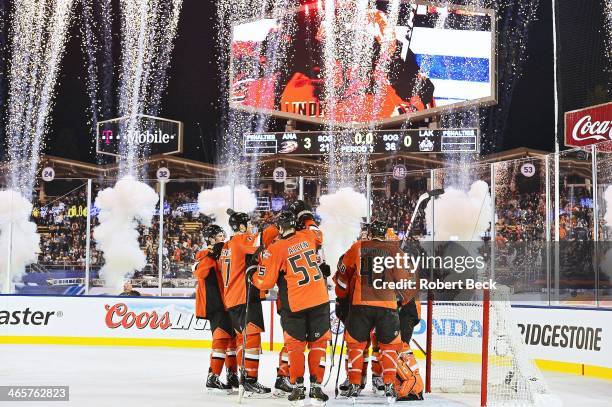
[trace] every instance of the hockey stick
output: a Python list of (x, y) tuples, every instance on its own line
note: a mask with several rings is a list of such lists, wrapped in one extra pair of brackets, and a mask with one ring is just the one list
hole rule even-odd
[(427, 353), (415, 339), (412, 339), (412, 341), (422, 353), (426, 356), (427, 356)]
[(251, 268), (257, 266), (252, 266), (246, 269), (245, 278), (247, 278), (247, 286), (246, 301), (245, 312), (244, 327), (242, 331), (243, 337), (241, 361), (240, 371), (239, 386), (239, 394), (238, 403), (241, 405), (244, 394), (244, 383), (246, 376), (246, 371), (245, 367), (247, 336), (248, 314), (250, 301), (251, 283), (248, 279), (248, 272)]
[(338, 317), (338, 322), (337, 322), (335, 339), (333, 345), (331, 355), (331, 361), (330, 372), (328, 377), (323, 386), (327, 386), (327, 385), (333, 374), (333, 369), (335, 365), (335, 350), (336, 348), (339, 335), (339, 329), (341, 321)]
[(344, 351), (345, 341), (345, 337), (343, 333), (343, 337), (339, 356), (339, 361), (337, 370), (337, 374), (335, 384), (335, 399), (337, 399), (339, 393), (339, 389), (338, 385), (339, 381), (339, 377), (342, 364), (342, 356)]
[(409, 223), (405, 232), (404, 237), (402, 241), (401, 248), (404, 249), (408, 241), (409, 236), (411, 232), (414, 221), (418, 213), (423, 202), (427, 201), (432, 198), (435, 198), (445, 193), (444, 189), (433, 189), (422, 194), (419, 198), (417, 202)]

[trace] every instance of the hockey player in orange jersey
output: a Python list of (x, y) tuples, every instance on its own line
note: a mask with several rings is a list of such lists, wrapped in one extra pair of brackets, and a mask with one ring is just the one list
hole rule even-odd
[(281, 324), (284, 331), (285, 345), (289, 354), (289, 365), (290, 379), (293, 389), (287, 399), (296, 404), (305, 399), (304, 375), (305, 371), (305, 359), (304, 352), (307, 345), (309, 349), (308, 362), (311, 386), (309, 396), (312, 401), (323, 404), (328, 400), (328, 396), (322, 391), (321, 384), (324, 375), (327, 343), (331, 336), (330, 329), (329, 297), (325, 278), (317, 263), (317, 251), (322, 243), (322, 235), (312, 219), (306, 221), (305, 230), (296, 231), (297, 223), (295, 215), (288, 210), (278, 215), (277, 224), (281, 238), (273, 244), (261, 254), (258, 272), (252, 276), (253, 285), (262, 290), (269, 289), (278, 284), (281, 307)]
[[(209, 249), (202, 250), (196, 254), (196, 263), (192, 266), (194, 277), (197, 281), (196, 296), (196, 317), (207, 319), (210, 323), (210, 329), (212, 333), (212, 348), (209, 371), (206, 383), (206, 389), (213, 391), (220, 391), (231, 392), (232, 388), (238, 388), (238, 379), (236, 371), (236, 349), (235, 334), (232, 328), (230, 317), (223, 304), (223, 288), (220, 270), (217, 262), (226, 237), (225, 233), (221, 227), (213, 224), (204, 229), (203, 236), (209, 245)], [(219, 377), (225, 363), (227, 384), (221, 382)]]
[(229, 313), (233, 328), (236, 333), (236, 340), (238, 348), (237, 358), (241, 371), (241, 390), (248, 394), (261, 394), (270, 393), (271, 389), (262, 385), (258, 381), (259, 360), (261, 351), (261, 334), (264, 330), (264, 323), (260, 295), (259, 291), (255, 289), (249, 293), (249, 303), (247, 307), (247, 288), (246, 269), (252, 263), (257, 264), (254, 259), (260, 240), (258, 235), (251, 233), (249, 222), (249, 216), (245, 213), (234, 212), (230, 209), (227, 213), (230, 215), (229, 224), (235, 234), (224, 245), (219, 258), (224, 289), (224, 302)]
[(395, 267), (379, 273), (374, 273), (373, 264), (376, 257), (394, 257), (400, 252), (399, 243), (385, 240), (387, 226), (384, 222), (376, 221), (370, 225), (371, 240), (355, 242), (344, 255), (335, 279), (336, 283), (336, 293), (339, 298), (350, 298), (350, 302), (345, 335), (348, 351), (350, 386), (346, 393), (346, 397), (356, 397), (359, 393), (362, 378), (363, 360), (363, 352), (370, 335), (371, 330), (375, 328), (380, 350), (380, 363), (383, 368), (383, 378), (387, 400), (393, 403), (396, 399), (395, 383), (397, 370), (396, 365), (398, 354), (402, 347), (399, 316), (397, 308), (398, 295), (405, 301), (410, 301), (416, 293), (411, 290), (393, 290), (376, 288), (375, 281), (380, 280), (388, 282), (415, 278), (408, 270)]
[[(274, 395), (280, 397), (287, 396), (292, 392), (293, 388), (290, 382), (288, 347), (284, 346), (279, 353), (279, 360), (277, 370), (277, 376), (274, 387)], [(315, 226), (314, 217), (312, 210), (309, 205), (302, 200), (296, 200), (289, 205), (288, 210), (296, 216), (297, 222), (296, 231), (303, 230)], [(280, 238), (280, 235), (277, 226), (273, 224), (265, 228), (262, 234), (262, 241), (265, 249), (272, 243)], [(319, 266), (325, 278), (330, 277), (330, 270), (328, 265), (323, 261)], [(276, 305), (277, 312), (280, 317), (281, 311), (281, 307), (280, 298), (276, 298)]]

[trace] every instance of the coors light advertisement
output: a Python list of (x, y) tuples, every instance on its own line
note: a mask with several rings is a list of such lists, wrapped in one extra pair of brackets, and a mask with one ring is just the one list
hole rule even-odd
[(612, 141), (612, 102), (607, 103), (565, 113), (565, 145), (573, 147), (583, 147), (602, 142)]

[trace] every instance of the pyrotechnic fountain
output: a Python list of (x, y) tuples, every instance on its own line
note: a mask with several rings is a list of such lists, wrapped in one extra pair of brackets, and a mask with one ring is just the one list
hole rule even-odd
[(12, 281), (23, 273), (25, 266), (36, 260), (39, 240), (35, 224), (29, 221), (32, 207), (30, 199), (36, 178), (40, 154), (48, 127), (49, 114), (52, 108), (56, 82), (65, 45), (68, 26), (70, 19), (73, 0), (16, 0), (10, 13), (11, 27), (10, 34), (11, 60), (8, 74), (9, 84), (9, 96), (6, 123), (9, 159), (8, 190), (0, 191), (3, 195), (0, 210), (0, 249), (2, 253), (3, 263), (0, 267), (0, 284), (4, 284), (4, 291), (12, 291)]
[[(129, 118), (122, 125), (121, 134), (129, 134), (143, 131), (138, 114), (156, 114), (166, 85), (166, 77), (183, 0), (164, 1), (136, 0), (120, 1), (121, 31), (121, 67), (119, 76), (118, 115)], [(148, 153), (133, 137), (124, 137), (120, 142), (119, 180), (115, 186), (101, 191), (96, 200), (96, 206), (100, 208), (100, 225), (95, 228), (94, 235), (104, 256), (105, 264), (100, 272), (106, 286), (117, 292), (127, 274), (140, 269), (145, 265), (144, 256), (138, 247), (136, 228), (139, 224), (150, 225), (159, 197), (150, 186), (138, 180), (139, 161)], [(96, 95), (95, 85), (94, 52), (90, 49), (88, 53), (89, 91), (91, 98)], [(95, 45), (90, 27), (85, 29), (86, 47)], [(86, 24), (90, 22), (91, 9), (84, 8)], [(108, 2), (103, 9), (102, 15), (107, 17), (110, 13)], [(93, 114), (97, 113), (97, 105), (92, 101)], [(102, 35), (106, 36), (107, 32), (103, 30)]]
[[(292, 4), (292, 0), (279, 0), (271, 2), (267, 0), (225, 0), (217, 2), (218, 26), (218, 40), (219, 56), (218, 63), (222, 78), (226, 77), (230, 70), (229, 63), (232, 50), (232, 38), (239, 38), (243, 34), (232, 29), (237, 23), (249, 20), (277, 19), (278, 23), (273, 26), (273, 34), (266, 37), (266, 44), (263, 52), (266, 62), (263, 68), (258, 60), (242, 61), (240, 66), (246, 77), (255, 76), (261, 68), (264, 72), (264, 76), (271, 75), (280, 69), (286, 57), (286, 44), (282, 40), (283, 36), (292, 34), (294, 27), (290, 20), (283, 17)], [(222, 143), (220, 147), (218, 161), (228, 166), (228, 171), (225, 179), (219, 180), (220, 185), (227, 184), (231, 178), (238, 179), (248, 178), (251, 186), (255, 185), (258, 177), (258, 157), (243, 157), (242, 144), (242, 138), (245, 133), (266, 131), (269, 123), (269, 116), (246, 112), (238, 112), (234, 110), (223, 110), (224, 133), (221, 138)], [(276, 89), (273, 81), (262, 86), (260, 96), (263, 100), (272, 97)], [(222, 86), (222, 97), (226, 99), (231, 91), (225, 82)]]
[[(605, 17), (605, 27), (607, 51), (607, 55), (612, 55), (612, 1), (608, 1), (604, 2)], [(608, 71), (612, 76), (612, 61), (608, 58)]]

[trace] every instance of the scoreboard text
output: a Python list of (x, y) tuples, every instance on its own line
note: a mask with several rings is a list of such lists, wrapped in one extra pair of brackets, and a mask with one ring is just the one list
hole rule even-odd
[(341, 132), (296, 132), (258, 133), (244, 134), (244, 156), (284, 154), (301, 155), (324, 155), (333, 151), (348, 154), (390, 154), (402, 152), (411, 153), (477, 153), (479, 149), (479, 135), (477, 129), (412, 129), (408, 130), (388, 130)]

